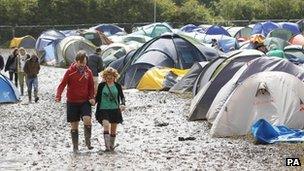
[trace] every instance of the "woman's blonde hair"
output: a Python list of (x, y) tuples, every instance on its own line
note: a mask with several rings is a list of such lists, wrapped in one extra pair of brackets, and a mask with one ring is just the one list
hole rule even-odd
[(104, 79), (109, 75), (111, 75), (115, 77), (115, 81), (119, 76), (119, 75), (116, 69), (115, 69), (111, 67), (107, 67), (107, 68), (103, 70), (101, 74), (102, 78), (104, 78)]

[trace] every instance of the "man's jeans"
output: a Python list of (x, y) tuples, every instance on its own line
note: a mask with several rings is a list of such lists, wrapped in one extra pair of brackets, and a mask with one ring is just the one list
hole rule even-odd
[(27, 82), (28, 92), (32, 93), (30, 92), (32, 92), (32, 87), (34, 87), (34, 92), (38, 92), (38, 77), (34, 77), (36, 78), (27, 78), (26, 84)]

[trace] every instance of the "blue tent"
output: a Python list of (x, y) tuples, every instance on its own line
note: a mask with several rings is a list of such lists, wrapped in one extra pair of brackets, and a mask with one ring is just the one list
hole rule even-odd
[(265, 21), (267, 22), (262, 22), (255, 24), (251, 33), (251, 35), (256, 34), (262, 34), (265, 38), (268, 34), (268, 33), (277, 28), (280, 28), (280, 25), (276, 23), (269, 21)]
[(182, 31), (187, 32), (192, 32), (196, 29), (199, 28), (199, 27), (193, 24), (188, 24), (179, 29)]
[(212, 39), (216, 39), (218, 43), (218, 48), (224, 52), (226, 53), (227, 52), (234, 50), (239, 49), (239, 45), (237, 40), (236, 39), (236, 38), (231, 37), (223, 35), (206, 35), (204, 38), (203, 42), (209, 44), (210, 44), (212, 43)]
[(277, 23), (281, 26), (281, 28), (288, 30), (294, 34), (292, 35), (297, 35), (301, 33), (299, 26), (297, 23), (287, 22), (279, 22), (281, 23)]
[(20, 100), (20, 95), (18, 90), (12, 83), (8, 78), (1, 74), (0, 75), (0, 103), (7, 103), (16, 102)]
[[(39, 36), (39, 37), (36, 42), (35, 48), (38, 54), (41, 59), (40, 61), (43, 62), (48, 62), (50, 61), (49, 58), (55, 59), (53, 58), (57, 57), (53, 55), (56, 54), (56, 46), (62, 39), (66, 37), (62, 32), (55, 30), (49, 30), (44, 32)], [(45, 60), (46, 57), (49, 60)]]
[(64, 34), (59, 31), (55, 30), (49, 30), (44, 32), (43, 32), (38, 38), (36, 42), (35, 48), (37, 51), (41, 51), (45, 50), (43, 48), (51, 44), (55, 41), (57, 40), (61, 40), (66, 37)]
[(57, 54), (57, 44), (62, 40), (55, 40), (54, 42), (47, 46), (43, 48), (44, 50), (43, 61), (48, 65), (54, 65), (56, 64)]
[(226, 29), (225, 30), (222, 26), (212, 25), (212, 26), (208, 28), (205, 32), (205, 34), (210, 35), (225, 35), (231, 37), (231, 36)]

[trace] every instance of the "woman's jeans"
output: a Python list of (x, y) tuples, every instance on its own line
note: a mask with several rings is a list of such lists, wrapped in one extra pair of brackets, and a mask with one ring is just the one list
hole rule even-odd
[(14, 78), (15, 84), (15, 86), (18, 87), (18, 74), (14, 72), (9, 72), (9, 78), (12, 82), (13, 80), (14, 74), (15, 76), (15, 80)]

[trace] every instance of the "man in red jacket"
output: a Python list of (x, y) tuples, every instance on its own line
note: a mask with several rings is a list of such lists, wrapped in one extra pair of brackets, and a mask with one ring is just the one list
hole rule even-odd
[(55, 100), (56, 102), (60, 102), (62, 93), (65, 87), (67, 86), (67, 121), (70, 122), (71, 128), (71, 134), (74, 154), (78, 152), (78, 128), (80, 119), (82, 119), (84, 124), (84, 130), (85, 142), (88, 149), (92, 149), (90, 138), (91, 140), (91, 105), (95, 105), (94, 94), (94, 87), (93, 76), (91, 70), (86, 66), (86, 62), (87, 56), (85, 51), (79, 51), (76, 56), (76, 62), (73, 63), (66, 72), (62, 80), (57, 89)]

